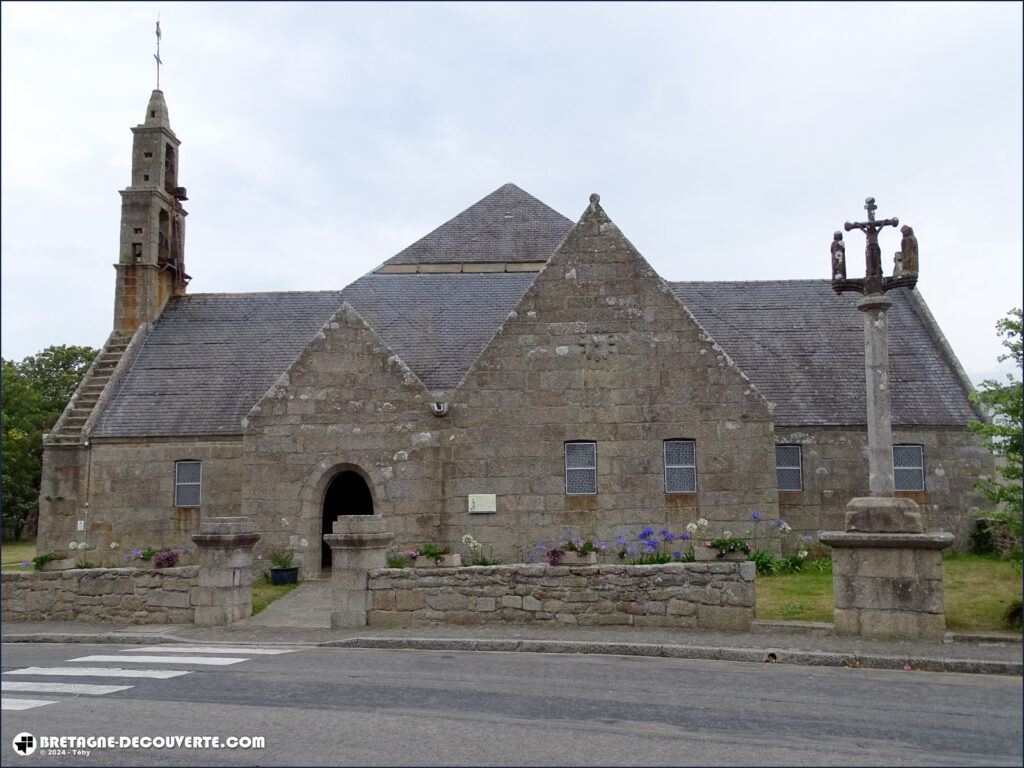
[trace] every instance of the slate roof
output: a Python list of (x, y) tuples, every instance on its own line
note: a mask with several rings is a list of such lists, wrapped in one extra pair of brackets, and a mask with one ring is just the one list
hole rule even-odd
[[(835, 295), (828, 280), (795, 281), (670, 283), (672, 290), (768, 400), (775, 403), (776, 426), (864, 424), (866, 411), (863, 314), (855, 308), (860, 294)], [(893, 424), (960, 425), (979, 418), (970, 405), (959, 375), (915, 310), (905, 288), (887, 293), (894, 303), (888, 312), (890, 373)]]
[(508, 183), (498, 189), (388, 260), (386, 265), (464, 262), (546, 262), (575, 223), (513, 184)]
[(170, 300), (91, 435), (97, 437), (241, 434), (241, 419), (287, 368), (310, 339), (341, 305), (341, 291), (237, 294), (194, 294)]
[[(454, 388), (535, 278), (536, 272), (367, 274), (341, 291), (240, 294), (194, 294), (170, 300), (92, 433), (93, 438), (241, 434), (241, 420), (344, 301), (348, 301), (431, 390)], [(775, 421), (780, 426), (864, 424), (863, 317), (855, 308), (857, 296), (835, 296), (828, 280), (810, 281), (669, 283), (673, 291), (769, 401), (776, 403)], [(508, 183), (385, 263), (493, 261), (547, 261), (573, 223), (512, 184)], [(896, 290), (889, 315), (894, 424), (963, 424), (978, 418), (967, 402), (963, 382), (907, 296)]]
[(358, 280), (343, 291), (344, 297), (417, 375), (429, 389), (447, 389), (455, 387), (536, 277), (536, 273), (495, 273), (491, 274), (370, 274)]

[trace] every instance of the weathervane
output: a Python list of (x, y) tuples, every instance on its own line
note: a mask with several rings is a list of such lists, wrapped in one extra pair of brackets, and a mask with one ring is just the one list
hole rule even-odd
[(901, 251), (896, 253), (893, 274), (888, 277), (882, 275), (880, 247), (878, 241), (878, 232), (887, 226), (899, 227), (899, 219), (895, 217), (878, 221), (875, 217), (876, 206), (874, 197), (867, 197), (864, 208), (868, 211), (867, 222), (845, 222), (844, 229), (848, 232), (856, 228), (864, 231), (867, 239), (866, 252), (866, 274), (864, 278), (847, 279), (846, 274), (845, 247), (842, 232), (835, 232), (831, 247), (832, 261), (832, 286), (836, 293), (855, 291), (866, 295), (881, 294), (898, 287), (912, 288), (916, 285), (918, 273), (918, 261), (917, 242), (911, 227), (904, 225), (900, 230), (903, 235)]
[(157, 41), (156, 46), (156, 52), (154, 56), (157, 65), (156, 74), (156, 90), (160, 90), (160, 67), (162, 63), (160, 56), (160, 50), (161, 32), (159, 18), (159, 14), (156, 23), (156, 37)]

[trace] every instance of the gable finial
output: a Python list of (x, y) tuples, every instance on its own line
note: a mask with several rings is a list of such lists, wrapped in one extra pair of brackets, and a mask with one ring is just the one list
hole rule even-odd
[(156, 23), (156, 28), (155, 32), (156, 36), (156, 52), (154, 56), (157, 65), (156, 74), (156, 90), (160, 90), (160, 67), (162, 63), (160, 56), (160, 51), (161, 31), (159, 17), (159, 13)]

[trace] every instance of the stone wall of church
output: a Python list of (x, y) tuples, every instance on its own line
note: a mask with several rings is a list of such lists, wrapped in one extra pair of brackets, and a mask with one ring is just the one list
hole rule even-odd
[(67, 549), (67, 545), (77, 534), (77, 521), (86, 507), (86, 481), (90, 449), (77, 446), (48, 446), (43, 454), (38, 523), (37, 550), (40, 553)]
[[(787, 552), (795, 548), (800, 535), (812, 535), (818, 530), (845, 530), (845, 506), (852, 497), (869, 495), (866, 431), (840, 427), (779, 428), (776, 434), (776, 443), (800, 445), (802, 450), (803, 491), (779, 493), (779, 515), (794, 528)], [(977, 438), (961, 427), (893, 427), (893, 443), (915, 444), (923, 446), (925, 477), (925, 492), (900, 492), (896, 495), (912, 499), (920, 505), (924, 524), (932, 531), (947, 531), (955, 534), (955, 550), (969, 549), (976, 518), (970, 511), (985, 508), (988, 501), (973, 487), (977, 478), (993, 472), (993, 456)]]
[(248, 416), (244, 437), (244, 484), (241, 514), (253, 519), (263, 538), (257, 546), (257, 562), (271, 547), (286, 546), (296, 550), (305, 578), (321, 570), (320, 542), (324, 533), (323, 502), (330, 483), (340, 472), (352, 471), (364, 480), (373, 498), (373, 513), (387, 517), (399, 543), (436, 540), (441, 510), (441, 458), (447, 454), (448, 420), (431, 414), (431, 394), (352, 308), (345, 304)]
[[(771, 414), (763, 398), (691, 316), (617, 228), (598, 209), (588, 212), (556, 253), (454, 393), (451, 459), (444, 464), (445, 524), (440, 533), (446, 543), (456, 543), (467, 531), (484, 544), (492, 544), (505, 562), (530, 551), (541, 537), (560, 537), (567, 526), (583, 536), (610, 540), (618, 532), (632, 539), (646, 525), (682, 533), (686, 524), (702, 517), (711, 522), (711, 533), (746, 530), (751, 512), (758, 509), (769, 522), (778, 516)], [(592, 440), (596, 445), (597, 493), (566, 493), (565, 443)], [(694, 440), (696, 455), (696, 491), (666, 493), (665, 440)], [(495, 494), (496, 508), (492, 515), (468, 512), (469, 495)], [(777, 537), (762, 544), (778, 551)]]
[[(45, 456), (52, 470), (44, 473), (47, 483), (43, 496), (64, 496), (63, 500), (47, 502), (46, 525), (41, 523), (37, 551), (67, 552), (70, 541), (86, 541), (91, 547), (106, 551), (111, 542), (117, 542), (122, 552), (138, 547), (192, 547), (191, 534), (198, 532), (201, 517), (238, 515), (241, 503), (241, 439), (229, 437), (111, 440), (93, 440), (91, 446), (73, 451), (48, 449)], [(201, 507), (175, 507), (175, 461), (197, 460), (202, 462)], [(78, 521), (84, 521), (84, 531), (78, 531)]]

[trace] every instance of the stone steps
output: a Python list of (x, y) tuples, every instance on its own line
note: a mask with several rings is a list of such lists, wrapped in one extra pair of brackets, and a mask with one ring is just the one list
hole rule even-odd
[(89, 378), (81, 388), (73, 407), (67, 412), (58, 432), (51, 433), (48, 440), (51, 444), (62, 445), (71, 445), (83, 443), (82, 431), (90, 416), (94, 410), (104, 389), (128, 346), (128, 339), (114, 339), (104, 348), (97, 357)]

